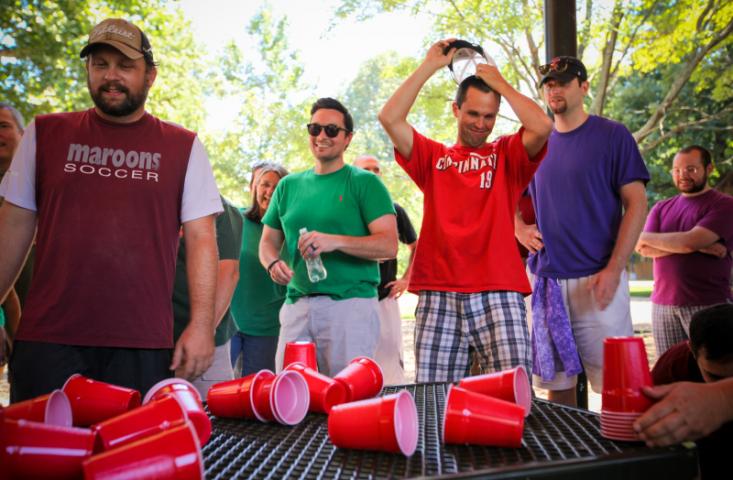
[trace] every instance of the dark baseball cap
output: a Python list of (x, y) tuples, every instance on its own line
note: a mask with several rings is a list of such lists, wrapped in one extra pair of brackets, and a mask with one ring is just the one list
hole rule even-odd
[(542, 76), (540, 86), (550, 79), (554, 79), (564, 83), (566, 83), (575, 78), (577, 78), (583, 81), (587, 81), (588, 77), (585, 65), (577, 58), (570, 56), (559, 56), (552, 59), (550, 63), (543, 65), (538, 68), (539, 72)]
[(130, 22), (122, 19), (106, 19), (94, 27), (89, 36), (88, 43), (80, 53), (80, 57), (85, 58), (95, 45), (105, 44), (113, 47), (129, 58), (134, 60), (144, 57), (152, 62), (153, 60), (152, 48), (146, 36), (141, 29)]

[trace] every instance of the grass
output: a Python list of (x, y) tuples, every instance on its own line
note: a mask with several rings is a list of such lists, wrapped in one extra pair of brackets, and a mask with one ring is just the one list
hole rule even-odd
[(630, 293), (631, 297), (642, 298), (649, 298), (652, 292), (653, 286), (653, 281), (630, 281)]

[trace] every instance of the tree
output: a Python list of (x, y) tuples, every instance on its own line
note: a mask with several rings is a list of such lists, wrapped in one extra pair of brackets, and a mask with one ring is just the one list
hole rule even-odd
[(190, 26), (179, 9), (164, 0), (102, 0), (98, 2), (16, 0), (0, 9), (0, 92), (5, 100), (13, 104), (28, 118), (41, 113), (87, 109), (91, 104), (86, 85), (85, 65), (79, 54), (93, 26), (104, 18), (119, 17), (128, 19), (145, 31), (151, 42), (156, 60), (160, 64), (158, 78), (150, 93), (148, 109), (155, 114), (195, 130), (201, 126), (204, 118), (203, 93), (205, 88), (204, 65), (202, 58), (206, 58), (202, 48), (194, 42)]
[[(733, 154), (733, 142), (728, 134), (733, 118), (731, 110), (733, 71), (730, 67), (733, 26), (733, 4), (724, 0), (682, 0), (674, 2), (655, 0), (614, 1), (611, 6), (606, 2), (587, 0), (578, 9), (577, 16), (579, 21), (578, 54), (589, 67), (593, 89), (588, 107), (592, 113), (627, 120), (654, 175), (653, 187), (669, 182), (660, 165), (668, 158), (667, 152), (677, 146), (682, 133), (693, 132), (701, 144), (706, 139), (714, 150), (721, 172), (730, 171)], [(540, 101), (537, 67), (544, 62), (540, 52), (543, 45), (543, 2), (539, 0), (453, 0), (444, 3), (431, 0), (343, 0), (337, 13), (341, 16), (369, 17), (377, 12), (407, 9), (432, 15), (435, 22), (435, 36), (428, 43), (451, 35), (481, 43), (498, 61), (503, 74), (511, 82)], [(628, 106), (621, 99), (636, 104), (632, 120)], [(644, 93), (643, 97), (629, 98), (628, 92)]]
[(246, 29), (256, 49), (246, 55), (236, 44), (230, 43), (220, 57), (211, 75), (215, 78), (218, 95), (241, 106), (236, 120), (223, 136), (211, 133), (206, 135), (206, 143), (216, 156), (215, 166), (220, 188), (224, 194), (241, 204), (249, 203), (243, 188), (252, 163), (262, 160), (278, 161), (292, 171), (302, 170), (311, 166), (311, 156), (309, 152), (305, 127), (308, 121), (310, 104), (314, 101), (311, 87), (302, 82), (303, 69), (298, 57), (298, 52), (289, 47), (286, 34), (287, 20), (274, 18), (270, 10), (265, 8), (254, 16)]

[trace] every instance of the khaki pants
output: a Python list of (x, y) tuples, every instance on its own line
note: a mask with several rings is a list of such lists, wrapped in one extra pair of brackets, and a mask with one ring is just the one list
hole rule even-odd
[(318, 368), (321, 373), (332, 377), (345, 367), (354, 358), (360, 356), (374, 357), (375, 352), (380, 333), (379, 308), (377, 298), (354, 298), (338, 301), (325, 296), (302, 297), (292, 304), (283, 304), (279, 317), (281, 326), (276, 357), (276, 367), (278, 372), (282, 369), (285, 345), (292, 341), (310, 341), (316, 343)]

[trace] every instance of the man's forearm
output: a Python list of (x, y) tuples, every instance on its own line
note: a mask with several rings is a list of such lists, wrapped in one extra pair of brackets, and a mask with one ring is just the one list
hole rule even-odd
[(702, 248), (708, 247), (717, 241), (717, 239), (709, 242), (705, 241), (696, 241), (690, 237), (689, 232), (667, 232), (663, 233), (651, 232), (644, 232), (640, 239), (646, 244), (657, 249), (672, 253), (686, 254), (694, 252)]
[(625, 267), (634, 249), (645, 221), (647, 208), (645, 200), (638, 199), (635, 201), (630, 201), (626, 207), (622, 218), (614, 248), (608, 263), (609, 267), (620, 273)]
[(410, 248), (410, 253), (407, 266), (401, 278), (404, 279), (409, 279), (412, 271), (414, 259), (416, 251), (416, 247), (417, 241), (407, 246)]
[(659, 258), (671, 255), (674, 253), (664, 251), (650, 246), (645, 244), (636, 247), (636, 252), (645, 257), (652, 258)]
[(216, 285), (215, 304), (215, 326), (218, 327), (230, 305), (233, 294), (239, 278), (239, 260), (219, 260)]
[(210, 223), (199, 229), (194, 233), (188, 234), (184, 225), (184, 235), (186, 235), (186, 259), (190, 305), (191, 305), (189, 326), (194, 326), (202, 328), (213, 333), (215, 322), (215, 301), (218, 259), (218, 254), (213, 219)]
[(503, 82), (501, 90), (497, 92), (505, 98), (514, 112), (517, 116), (525, 131), (531, 132), (540, 137), (548, 138), (553, 128), (552, 121), (538, 104), (531, 99), (520, 93), (512, 86), (507, 82)]
[(0, 259), (0, 299), (4, 298), (12, 287), (24, 263), (30, 249), (35, 232), (36, 224), (36, 213), (32, 211), (19, 207), (5, 201), (0, 206), (0, 252), (2, 252)]
[(396, 257), (398, 248), (396, 235), (385, 232), (381, 232), (359, 237), (339, 235), (334, 235), (335, 244), (338, 250), (353, 256), (370, 260), (392, 259)]

